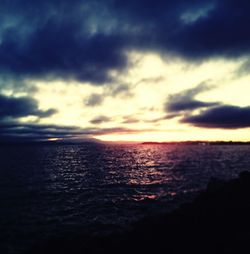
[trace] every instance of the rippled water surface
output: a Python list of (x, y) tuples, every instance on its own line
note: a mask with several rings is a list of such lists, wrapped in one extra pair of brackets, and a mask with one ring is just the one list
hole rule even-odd
[(155, 214), (172, 209), (181, 202), (188, 200), (199, 190), (204, 189), (211, 176), (226, 179), (236, 177), (240, 171), (250, 170), (250, 146), (233, 146), (155, 145), (116, 145), (87, 144), (83, 145), (34, 145), (0, 146), (0, 229), (1, 253), (18, 253), (27, 248), (35, 241), (70, 232), (83, 231), (94, 233), (103, 233), (107, 230), (116, 230), (144, 216)]

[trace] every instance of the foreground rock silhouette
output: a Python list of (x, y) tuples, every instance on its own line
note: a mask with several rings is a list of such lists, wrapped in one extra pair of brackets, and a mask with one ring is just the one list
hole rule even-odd
[(174, 253), (198, 253), (202, 254), (211, 253), (250, 253), (250, 172), (242, 172), (237, 179), (226, 182), (212, 178), (206, 190), (199, 195), (192, 203), (183, 205), (176, 210), (168, 214), (146, 219), (135, 224), (131, 231), (121, 234), (116, 234), (104, 237), (91, 237), (86, 235), (70, 236), (63, 239), (53, 239), (45, 244), (40, 244), (33, 247), (29, 254), (78, 254), (82, 253), (86, 254), (107, 253)]

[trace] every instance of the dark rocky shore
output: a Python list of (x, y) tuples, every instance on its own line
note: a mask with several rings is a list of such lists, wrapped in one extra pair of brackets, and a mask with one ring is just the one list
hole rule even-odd
[(109, 253), (196, 253), (202, 254), (207, 253), (250, 253), (250, 172), (244, 172), (236, 179), (226, 182), (216, 179), (211, 179), (206, 190), (199, 195), (192, 203), (183, 205), (176, 210), (168, 214), (146, 219), (135, 224), (132, 230), (128, 232), (120, 234), (116, 234), (104, 237), (92, 237), (85, 235), (71, 236), (60, 239), (52, 239), (48, 242), (35, 245), (29, 254), (52, 254)]

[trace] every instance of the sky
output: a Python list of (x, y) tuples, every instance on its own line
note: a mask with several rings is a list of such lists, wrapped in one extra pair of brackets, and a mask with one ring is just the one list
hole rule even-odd
[(80, 140), (97, 139), (105, 141), (178, 141), (197, 140), (250, 141), (250, 30), (250, 2), (245, 0), (173, 0), (125, 0), (0, 0), (0, 141)]

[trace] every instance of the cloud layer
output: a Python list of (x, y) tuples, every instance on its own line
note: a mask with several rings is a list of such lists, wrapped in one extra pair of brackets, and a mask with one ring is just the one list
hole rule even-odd
[(111, 81), (110, 70), (121, 70), (127, 67), (128, 63), (125, 52), (131, 50), (149, 50), (159, 52), (171, 52), (175, 54), (194, 59), (224, 55), (225, 56), (236, 57), (250, 52), (250, 36), (246, 29), (250, 21), (249, 13), (250, 3), (243, 0), (200, 1), (196, 0), (191, 1), (178, 0), (174, 1), (132, 0), (125, 1), (117, 0), (96, 1), (92, 0), (82, 1), (78, 0), (70, 1), (63, 0), (55, 1), (48, 0), (40, 1), (1, 1), (0, 6), (1, 21), (0, 30), (0, 71), (14, 75), (28, 77), (74, 79), (82, 81), (90, 81), (96, 84)]
[[(215, 87), (210, 85), (205, 82), (203, 82), (194, 88), (182, 91), (182, 92), (175, 94), (169, 96), (165, 105), (165, 109), (168, 114), (165, 118), (159, 119), (164, 121), (169, 115), (170, 119), (172, 115), (175, 119), (175, 117), (180, 117), (180, 123), (187, 123), (197, 127), (206, 128), (229, 129), (234, 129), (245, 128), (250, 127), (250, 107), (241, 107), (229, 105), (224, 105), (218, 102), (205, 102), (195, 99), (196, 96), (201, 93), (209, 90)], [(194, 113), (196, 109), (200, 111), (198, 113)]]
[(185, 117), (180, 121), (183, 123), (188, 123), (198, 127), (209, 128), (231, 129), (235, 129), (244, 128), (250, 127), (250, 107), (240, 107), (227, 105), (224, 105), (220, 106), (209, 109), (203, 111), (199, 114), (197, 115), (193, 115)]
[[(69, 140), (75, 140), (77, 139), (82, 140), (92, 138), (96, 135), (119, 134), (134, 134), (142, 132), (137, 129), (132, 129), (120, 127), (112, 128), (101, 128), (103, 129), (92, 127), (94, 128), (82, 128), (75, 126), (61, 126), (57, 125), (25, 124), (21, 124), (17, 122), (10, 123), (2, 123), (0, 126), (0, 142), (9, 142), (46, 141), (52, 139), (61, 139), (65, 141)], [(148, 131), (153, 131), (149, 129)]]
[(214, 87), (210, 85), (205, 82), (202, 83), (197, 86), (197, 87), (182, 91), (182, 92), (175, 94), (169, 96), (166, 102), (165, 106), (165, 110), (172, 113), (176, 112), (193, 110), (201, 108), (209, 107), (214, 106), (219, 104), (216, 102), (206, 102), (200, 101), (195, 99), (196, 96), (201, 93), (209, 90), (213, 88)]
[[(113, 133), (137, 133), (137, 128), (127, 129), (122, 127), (102, 128), (100, 126), (115, 126), (115, 121), (105, 108), (105, 103), (109, 104), (115, 99), (131, 99), (128, 109), (117, 115), (117, 119), (122, 119), (120, 123), (125, 125), (142, 124), (160, 124), (167, 120), (174, 122), (177, 118), (181, 122), (204, 128), (236, 129), (249, 127), (249, 107), (234, 106), (215, 101), (197, 99), (198, 95), (211, 89), (208, 80), (195, 87), (169, 96), (165, 102), (159, 102), (154, 98), (158, 112), (147, 112), (147, 100), (143, 96), (151, 97), (150, 89), (145, 88), (145, 84), (149, 86), (169, 81), (168, 77), (161, 74), (147, 75), (153, 65), (143, 72), (145, 76), (135, 77), (139, 72), (129, 72), (137, 60), (133, 60), (133, 52), (143, 55), (148, 53), (160, 56), (166, 61), (166, 56), (185, 61), (199, 63), (223, 57), (224, 61), (244, 58), (245, 63), (239, 71), (244, 74), (249, 71), (250, 35), (248, 31), (250, 2), (243, 0), (194, 0), (190, 1), (178, 0), (172, 1), (156, 0), (84, 0), (38, 0), (34, 1), (6, 0), (0, 2), (0, 124), (0, 138), (30, 138), (35, 140), (45, 138), (70, 138), (81, 135), (99, 135)], [(73, 110), (78, 110), (78, 104), (82, 103), (83, 109), (79, 114), (83, 119), (84, 128), (40, 124), (58, 112), (54, 108), (55, 103), (46, 110), (42, 110), (38, 101), (32, 97), (41, 98), (38, 94), (39, 86), (32, 83), (54, 84), (59, 81), (74, 84), (79, 83), (88, 87), (83, 101), (72, 95), (72, 101), (58, 99), (58, 105), (62, 103)], [(21, 123), (19, 118), (35, 116), (38, 124)], [(122, 111), (123, 101), (115, 104)], [(44, 99), (43, 106), (52, 101)], [(144, 115), (137, 119), (142, 110)], [(134, 106), (132, 99), (138, 99)], [(70, 115), (70, 109), (64, 113)], [(98, 126), (94, 128), (87, 128), (87, 126)]]
[(40, 118), (47, 117), (51, 116), (57, 112), (55, 109), (41, 110), (38, 108), (38, 104), (36, 100), (32, 98), (26, 97), (20, 97), (18, 98), (0, 95), (0, 121), (3, 120), (29, 116), (36, 116)]

